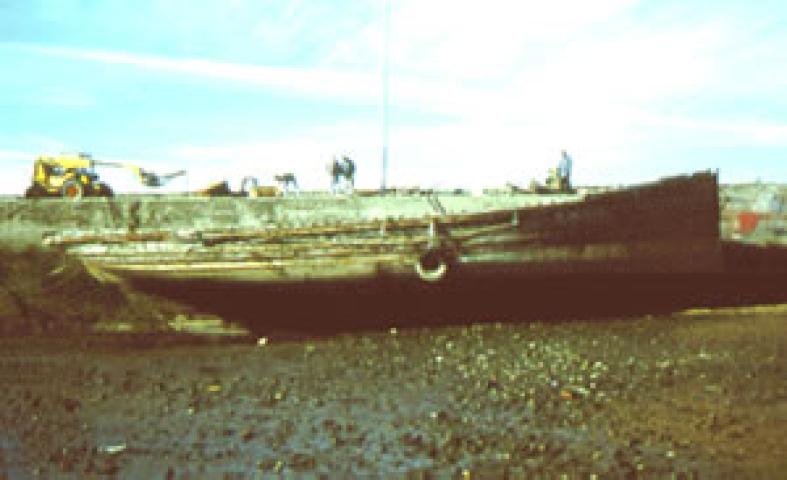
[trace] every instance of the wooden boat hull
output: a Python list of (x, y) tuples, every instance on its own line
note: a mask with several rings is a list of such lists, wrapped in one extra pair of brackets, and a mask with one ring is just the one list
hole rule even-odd
[(436, 215), (426, 218), (366, 220), (349, 224), (273, 225), (260, 229), (183, 232), (165, 231), (130, 232), (52, 237), (47, 241), (78, 257), (99, 276), (135, 279), (268, 283), (284, 284), (397, 277), (416, 278), (428, 283), (443, 282), (450, 278), (491, 275), (646, 274), (703, 273), (720, 271), (723, 265), (719, 233), (718, 185), (715, 174), (708, 172), (668, 179), (627, 189), (591, 195), (579, 202), (460, 215)]

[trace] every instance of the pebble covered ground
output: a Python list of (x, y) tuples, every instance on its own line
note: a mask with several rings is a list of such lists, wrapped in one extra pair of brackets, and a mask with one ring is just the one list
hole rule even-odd
[(350, 333), (317, 338), (268, 338), (252, 344), (186, 344), (174, 341), (86, 337), (75, 339), (0, 339), (0, 478), (265, 478), (275, 476), (302, 478), (780, 478), (787, 469), (787, 376), (785, 360), (787, 308), (776, 307), (765, 311), (704, 312), (700, 314), (553, 323), (509, 323)]

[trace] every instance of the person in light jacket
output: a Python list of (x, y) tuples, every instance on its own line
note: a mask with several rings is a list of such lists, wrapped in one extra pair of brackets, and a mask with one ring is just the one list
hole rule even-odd
[(571, 183), (572, 159), (565, 150), (561, 150), (561, 157), (560, 161), (558, 165), (558, 170), (559, 182), (560, 190), (566, 191), (571, 189)]

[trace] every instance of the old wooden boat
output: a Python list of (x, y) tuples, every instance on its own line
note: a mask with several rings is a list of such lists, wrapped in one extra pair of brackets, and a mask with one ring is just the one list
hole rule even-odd
[(196, 230), (154, 229), (50, 235), (44, 242), (80, 259), (99, 278), (153, 279), (158, 281), (179, 280), (266, 283), (296, 283), (376, 278), (412, 278), (431, 284), (475, 274), (514, 275), (625, 273), (637, 274), (715, 272), (722, 268), (717, 177), (710, 171), (670, 178), (647, 184), (595, 194), (573, 202), (536, 207), (506, 209), (466, 214), (439, 213), (409, 218), (381, 218), (331, 223), (271, 224), (259, 228), (203, 229)]

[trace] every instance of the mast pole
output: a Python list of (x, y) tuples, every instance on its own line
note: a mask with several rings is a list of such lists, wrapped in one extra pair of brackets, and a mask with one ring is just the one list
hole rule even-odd
[(381, 192), (385, 192), (387, 188), (387, 184), (388, 156), (389, 152), (388, 147), (389, 137), (388, 135), (389, 125), (389, 56), (391, 1), (392, 0), (384, 0), (382, 52), (382, 98), (381, 117), (382, 139), (382, 167)]

